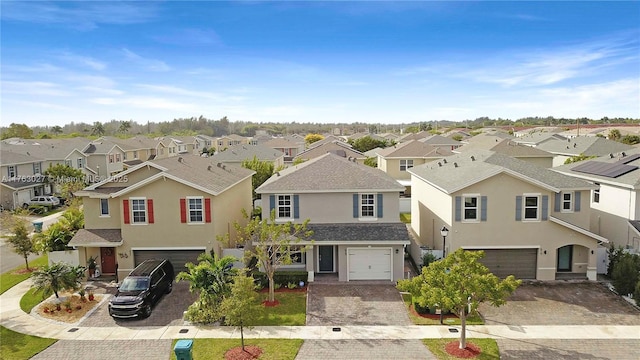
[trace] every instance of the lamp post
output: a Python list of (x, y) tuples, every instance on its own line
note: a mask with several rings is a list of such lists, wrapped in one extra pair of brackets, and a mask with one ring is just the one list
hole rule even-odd
[(443, 238), (443, 258), (446, 257), (446, 237), (448, 234), (449, 231), (444, 225), (440, 231)]

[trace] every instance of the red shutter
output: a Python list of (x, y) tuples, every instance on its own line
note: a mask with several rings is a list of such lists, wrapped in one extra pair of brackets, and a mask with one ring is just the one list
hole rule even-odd
[(154, 222), (154, 217), (153, 200), (151, 199), (147, 199), (148, 213), (148, 222), (149, 224), (153, 224)]
[(187, 221), (187, 214), (186, 203), (186, 199), (180, 199), (180, 211), (181, 223), (186, 223)]
[(207, 223), (211, 223), (211, 205), (210, 198), (205, 198), (205, 222)]
[(129, 200), (123, 200), (123, 207), (124, 223), (126, 224), (130, 224), (130, 217), (129, 204)]

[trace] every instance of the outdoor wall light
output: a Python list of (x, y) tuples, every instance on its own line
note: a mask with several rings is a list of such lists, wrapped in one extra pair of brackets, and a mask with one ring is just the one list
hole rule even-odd
[(395, 250), (395, 254), (399, 254), (399, 249), (396, 248)]

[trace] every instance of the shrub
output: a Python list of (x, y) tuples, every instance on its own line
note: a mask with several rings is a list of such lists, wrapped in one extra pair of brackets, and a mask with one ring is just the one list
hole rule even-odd
[(617, 249), (613, 243), (612, 243), (609, 248), (607, 252), (608, 252), (608, 256), (609, 262), (607, 269), (607, 276), (612, 277), (613, 275), (613, 270), (616, 264), (624, 253), (622, 247), (617, 247)]
[(436, 259), (435, 255), (429, 252), (428, 252), (424, 254), (422, 258), (422, 266), (427, 266), (431, 263), (435, 261), (436, 261)]
[(640, 265), (639, 256), (626, 253), (624, 253), (618, 260), (613, 269), (612, 276), (612, 283), (617, 293), (623, 295), (631, 294), (635, 291), (639, 276)]
[[(287, 284), (292, 283), (297, 284), (301, 281), (307, 282), (308, 274), (306, 271), (276, 271), (274, 275), (274, 282), (277, 284)], [(256, 283), (262, 288), (266, 288), (269, 286), (268, 279), (265, 273), (261, 272), (254, 272), (254, 278), (256, 279)]]
[(279, 283), (275, 283), (274, 285), (274, 289), (276, 290), (281, 288), (283, 286)]
[(638, 281), (636, 285), (635, 290), (633, 296), (633, 297), (635, 301), (636, 305), (640, 306), (640, 281)]
[(428, 307), (420, 305), (418, 301), (414, 300), (413, 301), (413, 306), (415, 311), (419, 314), (429, 314), (430, 311)]
[(295, 289), (297, 287), (296, 283), (291, 283), (291, 282), (287, 284), (287, 288), (290, 289)]

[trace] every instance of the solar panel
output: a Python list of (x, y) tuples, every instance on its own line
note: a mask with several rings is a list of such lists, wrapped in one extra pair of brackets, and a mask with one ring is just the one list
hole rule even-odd
[(607, 163), (596, 161), (590, 161), (575, 167), (571, 170), (575, 171), (593, 175), (604, 176), (604, 177), (615, 178), (632, 171), (638, 169), (638, 166), (628, 165), (619, 162), (615, 163)]
[(628, 163), (638, 159), (640, 158), (640, 154), (636, 154), (628, 157), (624, 157), (620, 160), (618, 161), (619, 163), (628, 164)]

